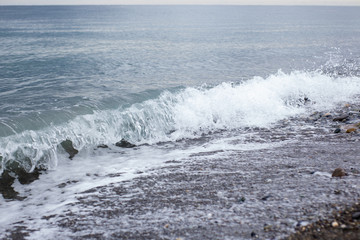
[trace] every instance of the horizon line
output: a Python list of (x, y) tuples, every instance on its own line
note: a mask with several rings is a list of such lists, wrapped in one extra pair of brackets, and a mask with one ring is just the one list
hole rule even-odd
[(348, 4), (350, 5), (336, 4), (330, 4), (326, 5), (322, 4), (225, 4), (208, 4), (204, 3), (192, 4), (186, 3), (188, 4), (178, 4), (180, 3), (172, 4), (167, 4), (169, 3), (164, 4), (160, 3), (156, 4), (157, 3), (149, 4), (143, 4), (145, 3), (139, 4), (134, 3), (130, 4), (0, 4), (0, 6), (285, 6), (302, 6), (307, 7), (311, 6), (326, 7), (360, 7), (360, 1), (358, 5)]

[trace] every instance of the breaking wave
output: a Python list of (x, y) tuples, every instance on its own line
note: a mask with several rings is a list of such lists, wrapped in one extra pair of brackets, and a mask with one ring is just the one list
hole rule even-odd
[(187, 138), (192, 138), (215, 130), (238, 129), (244, 127), (267, 127), (279, 120), (308, 111), (333, 108), (337, 103), (344, 101), (351, 102), (354, 96), (360, 94), (360, 78), (355, 76), (343, 77), (336, 77), (315, 72), (298, 71), (287, 74), (280, 71), (266, 78), (256, 77), (247, 81), (236, 83), (227, 82), (216, 86), (188, 87), (176, 92), (164, 91), (158, 97), (114, 110), (99, 110), (92, 113), (78, 116), (61, 124), (50, 126), (37, 130), (27, 130), (8, 136), (0, 138), (1, 172), (14, 161), (30, 173), (36, 167), (51, 169), (56, 167), (59, 157), (64, 151), (60, 145), (63, 140), (68, 139), (72, 141), (75, 147), (80, 150), (90, 149), (100, 144), (113, 144), (123, 138), (137, 144), (154, 144), (158, 142), (171, 141)]

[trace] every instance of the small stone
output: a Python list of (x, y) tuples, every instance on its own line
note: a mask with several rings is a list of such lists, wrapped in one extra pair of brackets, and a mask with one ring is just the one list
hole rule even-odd
[(338, 128), (336, 129), (335, 129), (334, 133), (340, 133), (342, 131), (340, 130), (342, 129)]
[(61, 145), (64, 149), (69, 155), (69, 158), (72, 159), (77, 153), (78, 155), (78, 150), (73, 147), (73, 145), (72, 141), (67, 139), (67, 140), (64, 141), (60, 143)]
[(348, 114), (343, 114), (345, 115), (342, 115), (333, 119), (333, 121), (342, 121), (346, 120), (349, 116)]
[(331, 226), (335, 228), (339, 227), (339, 226), (338, 222), (335, 221), (331, 223)]
[(348, 128), (346, 131), (346, 133), (349, 133), (357, 131), (357, 128)]
[(266, 232), (271, 231), (272, 227), (273, 226), (265, 224), (264, 227), (264, 231)]
[(348, 107), (352, 106), (348, 103), (345, 103), (347, 104), (344, 104), (344, 107), (350, 108)]
[(341, 194), (341, 191), (339, 190), (334, 190), (334, 194), (339, 195)]
[(341, 177), (346, 176), (346, 173), (344, 169), (340, 168), (337, 168), (333, 171), (332, 176), (333, 177)]
[(343, 129), (348, 133), (355, 131), (359, 128), (359, 125), (357, 124), (348, 124), (341, 127)]
[(96, 147), (98, 148), (108, 148), (108, 145), (104, 144), (101, 144)]
[(116, 147), (128, 148), (132, 148), (137, 146), (129, 142), (124, 139), (122, 139), (114, 145), (118, 146)]
[(168, 228), (169, 226), (169, 224), (165, 224), (164, 227), (164, 228)]
[(339, 226), (343, 229), (347, 228), (348, 227), (344, 224), (342, 224)]
[(357, 220), (360, 219), (360, 212), (356, 212), (352, 214), (352, 219), (356, 220), (355, 219)]
[(251, 232), (251, 237), (258, 237), (256, 233), (255, 232)]
[(325, 117), (331, 117), (332, 116), (331, 113), (327, 112), (329, 113), (326, 113), (322, 116)]
[(271, 195), (267, 195), (261, 198), (262, 201), (266, 201), (267, 199), (271, 197)]

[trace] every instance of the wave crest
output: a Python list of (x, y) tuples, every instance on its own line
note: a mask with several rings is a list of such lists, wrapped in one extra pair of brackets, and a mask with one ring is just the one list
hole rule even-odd
[[(59, 125), (46, 127), (40, 130), (27, 130), (17, 134), (0, 138), (0, 153), (2, 170), (14, 161), (18, 162), (22, 168), (29, 172), (33, 171), (35, 167), (40, 166), (44, 168), (55, 168), (59, 159), (59, 155), (65, 153), (59, 144), (66, 139), (71, 140), (76, 148), (80, 150), (91, 148), (99, 144), (112, 144), (123, 138), (138, 144), (152, 144), (163, 141), (173, 141), (184, 138), (191, 138), (210, 131), (222, 129), (231, 129), (245, 127), (266, 127), (279, 120), (310, 110), (330, 109), (339, 102), (346, 101), (350, 102), (354, 96), (360, 94), (360, 77), (334, 77), (316, 72), (303, 72), (297, 71), (286, 74), (280, 71), (266, 78), (257, 77), (241, 83), (225, 83), (212, 87), (203, 86), (199, 88), (189, 87), (173, 93), (168, 91), (163, 92), (159, 97), (131, 105), (130, 107), (113, 110), (96, 111), (92, 114), (82, 115)], [(311, 100), (311, 104), (305, 104)]]

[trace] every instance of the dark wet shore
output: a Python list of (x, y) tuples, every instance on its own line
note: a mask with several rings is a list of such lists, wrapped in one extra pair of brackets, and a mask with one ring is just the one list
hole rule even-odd
[[(358, 130), (346, 133), (341, 126), (349, 124), (357, 119), (357, 115), (339, 122), (322, 114), (313, 114), (312, 116), (295, 123), (288, 121), (273, 129), (258, 129), (257, 134), (246, 140), (250, 142), (270, 142), (277, 145), (253, 150), (215, 151), (197, 153), (181, 161), (168, 161), (164, 167), (143, 172), (138, 172), (139, 176), (130, 181), (117, 183), (88, 190), (62, 215), (43, 216), (48, 224), (68, 232), (69, 239), (284, 239), (358, 239), (359, 233), (359, 219), (347, 218), (358, 212), (358, 205), (353, 205), (360, 200), (360, 134)], [(27, 229), (23, 223), (19, 223), (7, 231), (9, 239), (21, 239), (34, 229)], [(331, 177), (333, 170), (340, 167), (348, 174), (342, 177)], [(357, 207), (351, 212), (344, 211), (343, 218), (332, 215), (352, 206)], [(302, 131), (291, 131), (294, 125), (304, 124)], [(343, 129), (338, 133), (333, 132), (338, 128)], [(335, 220), (339, 226), (332, 225)]]
[[(358, 142), (347, 136), (331, 136), (324, 145), (324, 139), (308, 139), (301, 142), (288, 143), (281, 147), (269, 150), (238, 152), (226, 157), (214, 159), (210, 157), (213, 153), (203, 153), (179, 164), (169, 163), (168, 167), (156, 170), (134, 180), (117, 185), (101, 187), (90, 191), (88, 195), (79, 199), (80, 213), (66, 212), (56, 224), (77, 234), (76, 239), (233, 239), (277, 239), (287, 236), (298, 227), (322, 219), (330, 218), (332, 213), (356, 202), (360, 198), (359, 181)], [(342, 178), (332, 178), (324, 174), (331, 174), (331, 170), (341, 166), (350, 174)]]
[(352, 206), (347, 208), (340, 211), (335, 211), (332, 216), (327, 219), (321, 220), (306, 226), (298, 227), (296, 232), (290, 236), (285, 239), (288, 240), (304, 240), (323, 239), (334, 240), (341, 239), (352, 240), (356, 240), (360, 239), (360, 203), (357, 203)]

